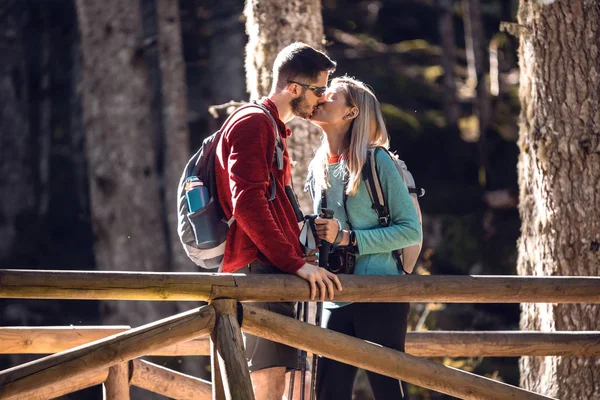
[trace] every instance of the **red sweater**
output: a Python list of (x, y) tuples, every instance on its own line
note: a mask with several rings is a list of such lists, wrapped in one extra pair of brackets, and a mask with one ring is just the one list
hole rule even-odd
[[(231, 226), (228, 233), (223, 262), (223, 272), (233, 272), (256, 260), (273, 265), (286, 273), (294, 273), (305, 264), (299, 240), (299, 229), (294, 211), (285, 193), (285, 186), (291, 182), (290, 160), (284, 139), (292, 133), (279, 118), (278, 110), (272, 100), (266, 99), (261, 103), (267, 107), (278, 124), (285, 145), (283, 170), (279, 170), (273, 162), (275, 143), (272, 123), (268, 116), (260, 109), (253, 107), (238, 112), (223, 130), (221, 138), (217, 146), (215, 172), (219, 200), (227, 218), (234, 217), (235, 221)], [(276, 198), (268, 202), (267, 193), (270, 187), (270, 170), (274, 173), (276, 184)]]

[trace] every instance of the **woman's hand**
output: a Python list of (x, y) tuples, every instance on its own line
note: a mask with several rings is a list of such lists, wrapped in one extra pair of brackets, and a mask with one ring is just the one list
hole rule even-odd
[(317, 254), (310, 254), (312, 255), (307, 255), (303, 257), (303, 258), (305, 262), (313, 265), (318, 266), (318, 258)]
[(334, 243), (339, 231), (339, 226), (338, 220), (334, 218), (330, 219), (325, 219), (318, 217), (315, 220), (316, 230), (320, 240), (324, 240), (330, 243)]

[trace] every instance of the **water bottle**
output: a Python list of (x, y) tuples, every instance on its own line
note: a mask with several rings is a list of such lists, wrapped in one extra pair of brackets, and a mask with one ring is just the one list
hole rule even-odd
[(185, 186), (186, 192), (186, 197), (188, 204), (188, 209), (190, 214), (191, 214), (201, 209), (207, 205), (210, 200), (210, 196), (207, 188), (200, 179), (196, 176), (192, 176), (187, 179)]

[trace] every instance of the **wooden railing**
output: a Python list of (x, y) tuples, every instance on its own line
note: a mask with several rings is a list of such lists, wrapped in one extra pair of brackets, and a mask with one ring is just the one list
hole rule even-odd
[[(573, 332), (569, 331), (553, 332), (519, 331), (408, 331), (406, 337), (406, 353), (421, 357), (509, 357), (532, 356), (600, 356), (600, 332)], [(131, 329), (129, 326), (100, 326), (94, 327), (71, 326), (67, 327), (0, 327), (0, 354), (53, 354)], [(159, 349), (145, 355), (152, 356), (210, 356), (210, 338), (200, 338)]]
[[(14, 352), (59, 352), (35, 361), (0, 372), (0, 399), (46, 399), (104, 382), (108, 399), (125, 399), (130, 383), (177, 398), (190, 398), (181, 387), (192, 388), (193, 398), (210, 398), (210, 390), (214, 391), (215, 398), (253, 399), (252, 387), (241, 345), (241, 331), (275, 341), (460, 398), (471, 399), (544, 399), (548, 397), (439, 364), (417, 356), (564, 355), (592, 356), (600, 353), (600, 332), (409, 332), (406, 354), (263, 310), (237, 301), (309, 301), (309, 287), (305, 280), (289, 275), (246, 276), (233, 274), (199, 274), (0, 270), (0, 298), (135, 300), (207, 300), (209, 305), (136, 328), (116, 327), (101, 329), (82, 329), (92, 343), (82, 338), (77, 348), (66, 349), (63, 340), (48, 345), (49, 337), (62, 337), (73, 333), (68, 330), (23, 328), (0, 329), (0, 344)], [(432, 276), (341, 276), (344, 291), (336, 293), (336, 300), (368, 302), (502, 302), (600, 303), (600, 277)], [(215, 385), (161, 368), (137, 358), (145, 355), (207, 354), (209, 339), (211, 344)], [(176, 380), (179, 385), (166, 389), (164, 383)], [(20, 338), (22, 345), (9, 346), (16, 336)]]

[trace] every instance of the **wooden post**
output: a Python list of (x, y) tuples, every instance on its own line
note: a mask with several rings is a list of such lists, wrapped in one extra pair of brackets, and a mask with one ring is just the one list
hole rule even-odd
[(249, 371), (244, 351), (244, 344), (240, 326), (238, 322), (238, 301), (230, 299), (215, 300), (211, 303), (215, 309), (217, 317), (212, 335), (218, 357), (219, 368), (225, 394), (226, 400), (254, 400), (254, 395)]
[(222, 377), (221, 376), (219, 359), (217, 351), (217, 335), (214, 329), (211, 335), (210, 345), (211, 365), (212, 390), (212, 400), (224, 400), (226, 399)]
[[(101, 300), (132, 300), (189, 301), (228, 298), (249, 302), (310, 301), (309, 283), (299, 277), (287, 274), (248, 276), (239, 274), (173, 273), (79, 271), (0, 270), (0, 298), (45, 298)], [(600, 277), (542, 277), (520, 276), (359, 276), (340, 276), (344, 291), (336, 293), (335, 301), (366, 302), (437, 302), (460, 303), (600, 303)]]
[(96, 341), (90, 344), (42, 358), (32, 362), (0, 372), (0, 399), (18, 394), (26, 398), (30, 392), (64, 379), (68, 379), (96, 369), (105, 369), (113, 365), (136, 358), (165, 346), (207, 335), (211, 332), (215, 322), (215, 313), (212, 306), (206, 306), (167, 318)]
[(548, 397), (456, 369), (390, 349), (339, 333), (301, 322), (294, 319), (244, 304), (242, 329), (247, 333), (305, 350), (342, 362), (430, 389), (463, 399), (494, 400), (529, 400), (550, 399)]
[(159, 366), (144, 360), (136, 359), (129, 362), (129, 366), (131, 373), (130, 384), (170, 398), (174, 398), (180, 400), (210, 400), (212, 389), (210, 382)]
[(129, 379), (129, 367), (128, 363), (121, 363), (109, 367), (108, 377), (107, 378), (103, 385), (103, 396), (104, 400), (130, 400)]

